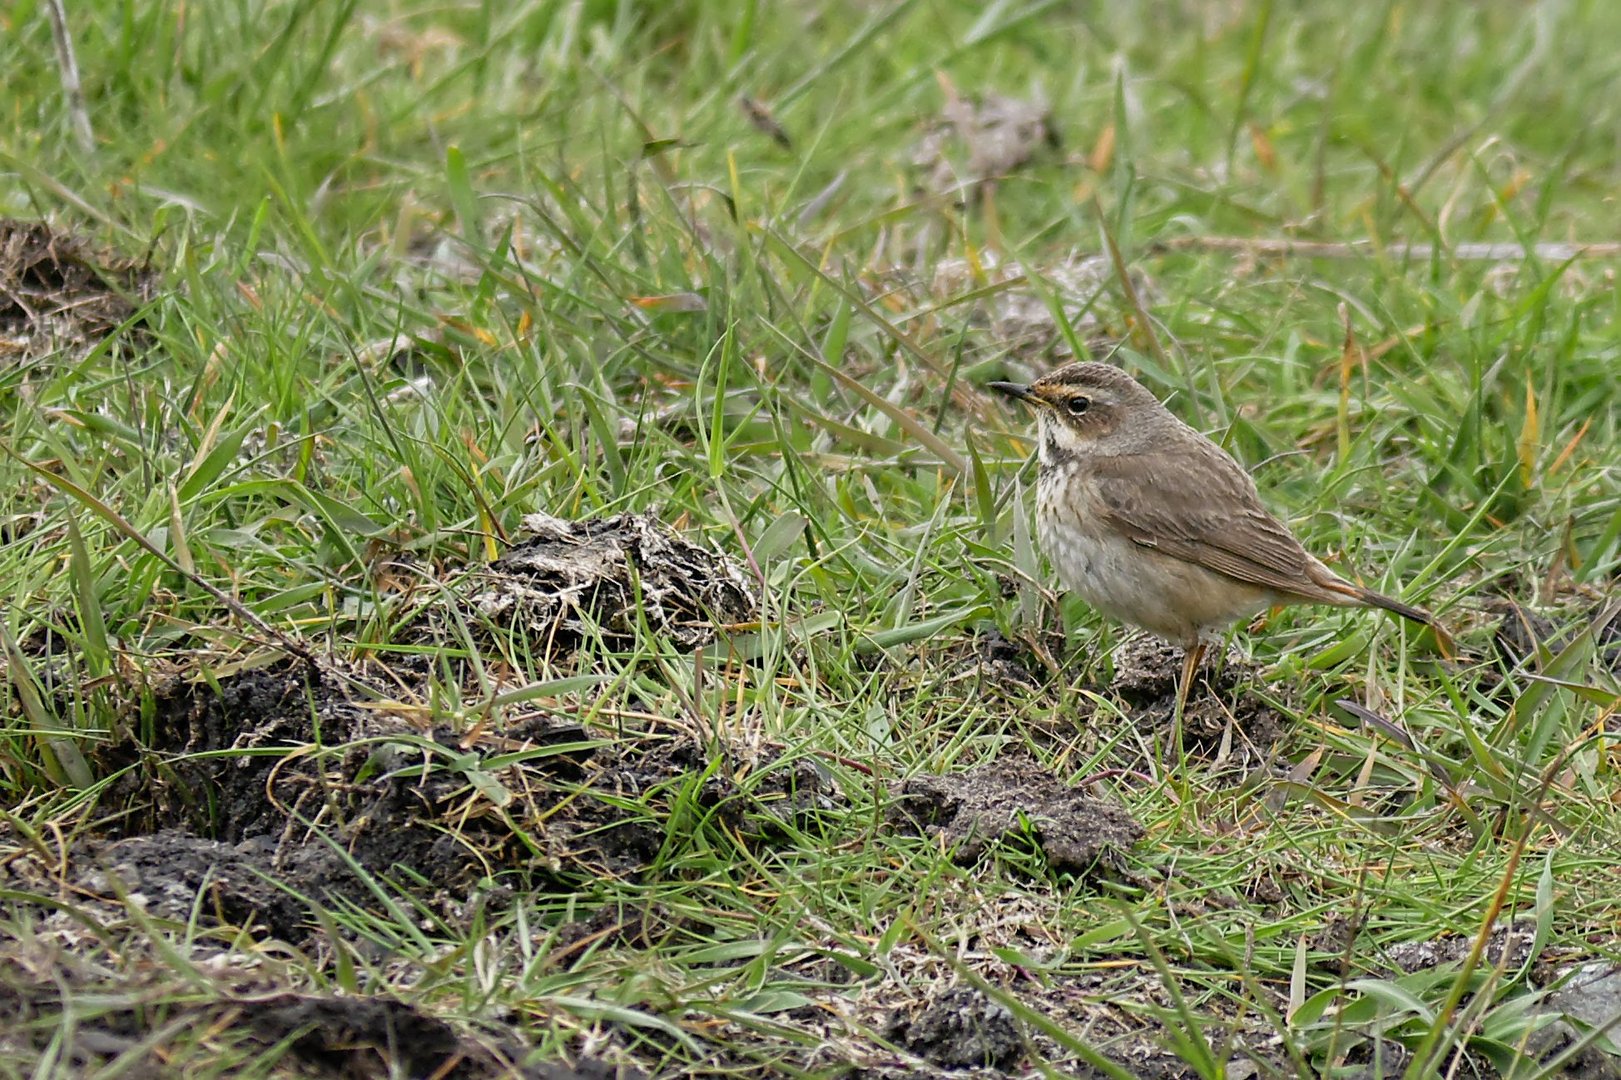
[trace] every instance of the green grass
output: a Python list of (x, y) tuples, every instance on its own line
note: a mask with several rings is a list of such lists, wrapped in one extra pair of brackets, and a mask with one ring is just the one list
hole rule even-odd
[[(1615, 645), (1579, 633), (1504, 677), (1491, 640), (1501, 597), (1569, 622), (1615, 594), (1621, 559), (1621, 421), (1614, 262), (1535, 258), (1534, 241), (1613, 241), (1621, 13), (1610, 4), (1282, 4), (594, 3), (132, 5), (70, 5), (96, 150), (76, 149), (41, 5), (0, 14), (0, 214), (51, 220), (151, 263), (159, 278), (127, 347), (61, 351), (0, 365), (0, 559), (9, 693), (0, 746), (8, 851), (58, 845), (132, 805), (98, 749), (139, 735), (144, 685), (276, 647), (195, 577), (316, 651), (400, 661), (406, 613), (460, 566), (488, 561), (536, 509), (567, 518), (646, 510), (761, 570), (767, 620), (750, 661), (693, 660), (651, 634), (555, 663), (531, 642), (447, 643), (433, 719), (457, 728), (500, 688), (598, 671), (608, 690), (562, 697), (612, 737), (616, 711), (704, 720), (728, 762), (759, 746), (815, 761), (843, 791), (838, 808), (768, 844), (738, 833), (687, 781), (631, 801), (666, 842), (645, 874), (528, 888), (463, 921), (411, 917), (409, 888), (366, 910), (334, 911), (322, 945), (274, 956), (280, 986), (396, 994), (459, 1023), (513, 1026), (538, 1056), (614, 1055), (666, 1070), (835, 1074), (852, 1057), (876, 1068), (884, 1017), (953, 981), (983, 984), (1020, 1017), (1040, 1067), (1070, 1072), (1137, 1024), (1192, 1074), (1214, 1075), (1234, 1033), (1281, 1032), (1265, 1070), (1311, 1076), (1377, 1028), (1413, 1053), (1389, 1068), (1441, 1076), (1465, 1041), (1506, 1069), (1527, 1024), (1531, 962), (1475, 963), (1397, 977), (1383, 954), (1393, 944), (1477, 935), (1511, 913), (1535, 919), (1541, 957), (1616, 958)], [(1281, 611), (1241, 640), (1289, 731), (1274, 756), (1240, 771), (1200, 757), (1155, 761), (1150, 742), (1074, 687), (1099, 676), (1122, 633), (1069, 601), (1061, 678), (1025, 655), (1044, 686), (1004, 692), (956, 675), (988, 631), (1030, 644), (1058, 618), (1028, 544), (1027, 420), (977, 388), (1053, 362), (1009, 353), (961, 296), (930, 293), (932, 269), (947, 258), (1016, 258), (1034, 272), (1112, 241), (1142, 276), (1150, 335), (1115, 282), (1093, 309), (1119, 360), (1253, 469), (1268, 503), (1341, 571), (1442, 613), (1468, 654), (1442, 665), (1388, 617), (1319, 609)], [(1149, 831), (1112, 880), (1072, 880), (1011, 841), (971, 866), (884, 824), (889, 787), (918, 772), (954, 772), (1022, 751), (1124, 803)], [(943, 78), (965, 94), (1043, 95), (1063, 141), (966, 206), (916, 190), (910, 149), (944, 103)], [(223, 947), (265, 957), (261, 938), (137, 920), (112, 929), (94, 977), (115, 985), (141, 957), (188, 995), (199, 958)], [(1262, 258), (1165, 244), (1214, 235), (1373, 243), (1345, 259)], [(559, 929), (603, 909), (659, 913), (645, 939), (603, 937), (549, 962)], [(1405, 749), (1331, 707), (1344, 697), (1400, 721), (1422, 749)], [(737, 97), (763, 101), (793, 137), (788, 151), (750, 125)], [(1499, 264), (1451, 257), (1456, 243), (1522, 243), (1528, 254)], [(9, 934), (30, 937), (32, 885), (7, 894)], [(1350, 947), (1312, 945), (1342, 917), (1361, 924)], [(388, 559), (409, 563), (418, 597), (384, 580)], [(1362, 359), (1341, 369), (1343, 305)]]

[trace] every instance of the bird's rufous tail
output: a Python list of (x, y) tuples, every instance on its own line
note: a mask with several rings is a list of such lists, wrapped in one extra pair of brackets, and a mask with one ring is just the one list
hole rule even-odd
[(1383, 609), (1430, 628), (1434, 634), (1443, 655), (1450, 658), (1456, 655), (1456, 646), (1450, 634), (1433, 614), (1366, 588), (1347, 583), (1352, 595), (1364, 605)]

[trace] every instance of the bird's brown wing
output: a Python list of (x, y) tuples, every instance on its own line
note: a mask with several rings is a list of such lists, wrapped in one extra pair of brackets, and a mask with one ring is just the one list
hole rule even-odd
[(1093, 461), (1091, 477), (1103, 516), (1118, 530), (1139, 545), (1244, 582), (1292, 596), (1333, 603), (1347, 603), (1347, 598), (1327, 589), (1313, 578), (1314, 562), (1293, 535), (1262, 506), (1251, 478), (1213, 444)]

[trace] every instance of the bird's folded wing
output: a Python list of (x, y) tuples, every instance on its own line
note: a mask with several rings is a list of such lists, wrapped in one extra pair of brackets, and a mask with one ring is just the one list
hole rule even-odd
[(1289, 595), (1329, 600), (1310, 575), (1311, 559), (1293, 535), (1264, 508), (1248, 475), (1226, 457), (1154, 453), (1123, 458), (1102, 458), (1091, 475), (1102, 511), (1114, 527), (1138, 545), (1241, 581)]

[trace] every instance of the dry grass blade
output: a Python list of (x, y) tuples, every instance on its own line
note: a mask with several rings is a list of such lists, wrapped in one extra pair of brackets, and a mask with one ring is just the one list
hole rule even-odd
[(45, 7), (51, 23), (53, 39), (57, 54), (59, 76), (68, 110), (73, 120), (74, 131), (82, 150), (88, 153), (95, 149), (95, 139), (84, 97), (79, 70), (65, 8), (61, 0), (47, 0)]
[(1163, 365), (1167, 360), (1167, 355), (1154, 330), (1149, 315), (1127, 267), (1112, 230), (1108, 226), (1099, 203), (1094, 202), (1100, 229), (1109, 258), (1133, 316), (1135, 334), (1154, 358)]

